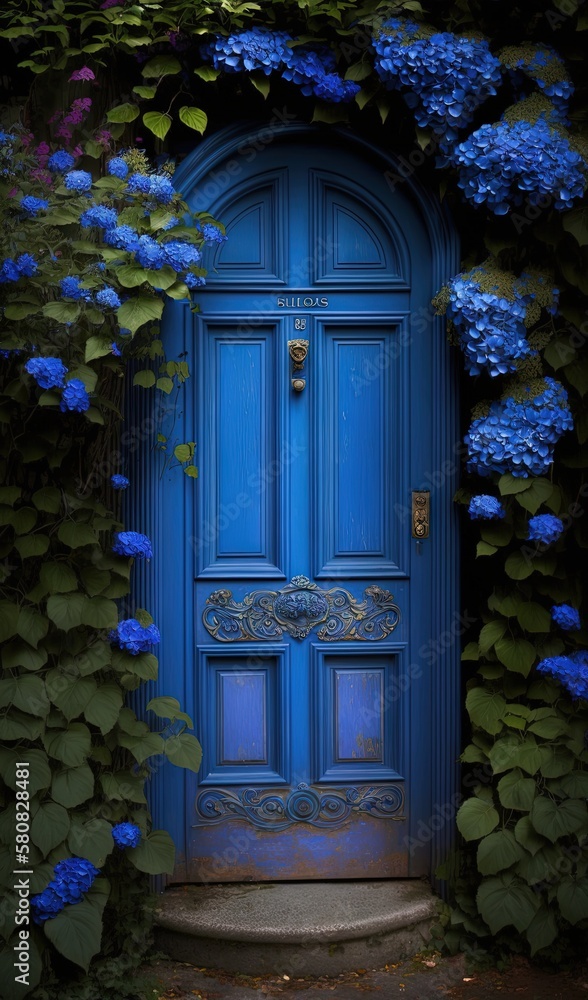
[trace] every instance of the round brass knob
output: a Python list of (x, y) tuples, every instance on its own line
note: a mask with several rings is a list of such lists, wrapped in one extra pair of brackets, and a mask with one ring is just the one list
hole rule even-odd
[(292, 380), (292, 388), (297, 392), (303, 391), (306, 385), (306, 379), (297, 378)]

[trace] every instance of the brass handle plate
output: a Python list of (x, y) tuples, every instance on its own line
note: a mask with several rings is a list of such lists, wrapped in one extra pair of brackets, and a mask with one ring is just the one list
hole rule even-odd
[(299, 377), (299, 373), (303, 371), (308, 352), (309, 344), (309, 340), (298, 339), (288, 341), (288, 348), (291, 361), (291, 385), (295, 392), (302, 392), (306, 385), (306, 379)]
[(412, 491), (412, 537), (420, 540), (429, 536), (430, 520), (430, 490)]

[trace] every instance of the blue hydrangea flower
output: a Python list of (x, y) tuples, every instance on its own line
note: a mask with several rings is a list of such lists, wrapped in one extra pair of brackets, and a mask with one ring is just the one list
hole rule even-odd
[(71, 411), (80, 412), (84, 412), (90, 407), (90, 400), (83, 382), (79, 379), (73, 378), (64, 387), (60, 403), (60, 408), (62, 412)]
[(218, 227), (210, 223), (205, 223), (202, 227), (202, 232), (205, 240), (208, 244), (212, 244), (216, 243), (221, 244), (227, 240), (227, 236), (221, 232)]
[(127, 177), (129, 170), (128, 165), (122, 157), (114, 157), (108, 161), (107, 168), (107, 173), (112, 176), (116, 177), (120, 179), (124, 179)]
[(546, 658), (538, 664), (537, 669), (540, 673), (546, 674), (563, 685), (573, 698), (588, 698), (588, 651), (580, 650), (568, 656), (562, 655)]
[(131, 531), (116, 533), (112, 551), (119, 555), (141, 559), (149, 559), (153, 558), (153, 552), (151, 543), (148, 537), (143, 534)]
[(121, 850), (127, 847), (137, 847), (142, 839), (141, 829), (136, 824), (129, 822), (122, 822), (115, 825), (112, 829), (112, 836), (115, 843)]
[(38, 268), (37, 262), (31, 254), (27, 253), (23, 253), (17, 258), (16, 263), (17, 268), (20, 275), (26, 277), (31, 277), (37, 272)]
[(57, 150), (49, 159), (47, 163), (48, 169), (53, 172), (63, 173), (69, 170), (74, 166), (75, 160), (71, 154), (64, 150)]
[(483, 495), (477, 495), (472, 497), (468, 508), (468, 512), (472, 520), (481, 520), (502, 519), (505, 515), (505, 510), (501, 502), (496, 498), (490, 495)]
[(112, 342), (110, 346), (111, 346), (111, 353), (116, 357), (121, 357), (122, 353), (116, 342)]
[(195, 288), (204, 286), (206, 283), (204, 277), (189, 273), (184, 275), (182, 279), (188, 288), (191, 290)]
[(569, 209), (578, 198), (582, 197), (586, 182), (587, 165), (580, 154), (571, 147), (567, 138), (540, 116), (535, 122), (520, 120), (514, 122), (502, 121), (492, 125), (483, 125), (448, 153), (448, 160), (459, 172), (458, 182), (467, 200), (476, 205), (485, 204), (494, 214), (503, 215), (525, 201), (534, 206), (550, 203), (558, 210)]
[(167, 231), (173, 228), (178, 225), (180, 220), (176, 216), (172, 216), (167, 223), (163, 227), (163, 231)]
[(41, 926), (45, 921), (54, 917), (63, 909), (65, 905), (64, 901), (55, 891), (52, 887), (48, 887), (42, 892), (31, 897), (30, 904), (34, 922)]
[(528, 389), (528, 398), (518, 400), (511, 396), (491, 403), (488, 414), (474, 420), (464, 439), (468, 449), (468, 469), (485, 476), (494, 471), (501, 473), (509, 472), (515, 476), (523, 477), (543, 475), (553, 460), (553, 448), (565, 431), (573, 428), (573, 422), (567, 401), (567, 394), (562, 385), (548, 376), (544, 380), (545, 390), (538, 394)]
[(132, 252), (138, 248), (139, 244), (139, 237), (136, 231), (131, 227), (127, 225), (122, 225), (106, 231), (103, 237), (105, 243), (116, 248)]
[(173, 269), (179, 272), (183, 271), (196, 264), (201, 260), (201, 254), (197, 247), (190, 243), (184, 241), (172, 240), (161, 245), (163, 252), (165, 263), (170, 265)]
[(405, 101), (413, 111), (418, 125), (423, 128), (429, 128), (446, 140), (456, 139), (459, 130), (471, 122), (478, 107), (490, 96), (494, 95), (502, 80), (501, 63), (491, 54), (486, 40), (469, 38), (446, 32), (419, 37), (420, 27), (416, 22), (394, 17), (384, 24), (380, 33), (374, 40), (375, 58), (373, 67), (388, 89), (405, 90)]
[(31, 195), (27, 195), (21, 199), (20, 205), (23, 211), (25, 211), (31, 217), (37, 216), (40, 211), (47, 211), (49, 205), (48, 201)]
[(116, 631), (111, 631), (109, 638), (111, 642), (128, 651), (133, 655), (137, 655), (142, 652), (148, 652), (151, 646), (160, 643), (160, 631), (154, 623), (144, 627), (137, 619), (132, 618), (119, 622)]
[(282, 73), (283, 78), (299, 86), (303, 95), (316, 97), (327, 102), (339, 103), (352, 101), (361, 86), (351, 81), (344, 81), (335, 70), (335, 60), (332, 52), (328, 48), (310, 49), (304, 46), (297, 47), (288, 50), (284, 60), (285, 67)]
[(80, 170), (73, 170), (65, 174), (64, 179), (64, 184), (67, 189), (82, 192), (86, 192), (90, 190), (92, 186), (92, 179), (91, 174), (86, 171)]
[(547, 45), (539, 44), (532, 47), (527, 45), (509, 48), (500, 53), (501, 58), (509, 70), (512, 81), (517, 91), (521, 91), (521, 84), (525, 77), (533, 81), (556, 108), (562, 121), (566, 121), (569, 101), (574, 92), (574, 87), (567, 73), (564, 62), (554, 49)]
[(111, 229), (117, 225), (118, 217), (116, 210), (112, 208), (102, 205), (93, 205), (82, 213), (79, 220), (82, 227), (87, 228), (94, 226), (106, 229)]
[(115, 309), (120, 307), (121, 301), (116, 291), (109, 286), (106, 286), (97, 292), (95, 298), (98, 305), (104, 306)]
[(580, 615), (578, 610), (572, 606), (567, 604), (555, 605), (551, 608), (551, 616), (554, 622), (564, 631), (578, 631), (581, 627)]
[(54, 869), (55, 876), (50, 885), (65, 903), (76, 903), (80, 901), (85, 893), (90, 889), (95, 879), (101, 872), (85, 858), (72, 857), (59, 862)]
[(111, 484), (114, 490), (125, 490), (129, 485), (129, 479), (123, 475), (119, 474), (115, 474), (111, 476)]
[(17, 281), (20, 279), (21, 275), (16, 263), (13, 259), (7, 257), (4, 261), (0, 270), (0, 283), (4, 283), (8, 282)]
[(149, 192), (157, 201), (163, 204), (168, 204), (172, 200), (176, 193), (172, 183), (168, 176), (155, 174), (150, 177)]
[(138, 173), (134, 173), (128, 178), (127, 188), (130, 193), (137, 193), (146, 194), (150, 193), (150, 188), (151, 180), (150, 176)]
[(528, 539), (539, 541), (540, 543), (548, 545), (556, 541), (564, 531), (564, 525), (561, 519), (552, 514), (544, 514), (532, 517), (529, 521)]
[(164, 266), (165, 260), (163, 247), (151, 237), (147, 235), (143, 235), (139, 238), (137, 248), (135, 252), (137, 261), (143, 267), (153, 270), (157, 270)]
[(81, 279), (77, 276), (67, 276), (59, 281), (62, 296), (73, 299), (77, 301), (80, 300), (90, 301), (91, 297), (91, 293), (89, 289), (82, 288), (80, 284)]
[(51, 357), (36, 357), (28, 360), (24, 366), (26, 371), (34, 377), (39, 387), (43, 389), (60, 388), (64, 386), (64, 377), (68, 370), (59, 358)]
[(288, 33), (257, 27), (233, 34), (226, 37), (219, 36), (203, 50), (203, 54), (210, 58), (215, 68), (230, 72), (239, 72), (260, 70), (266, 75), (270, 75), (272, 71), (280, 68), (289, 53), (288, 42), (292, 40)]

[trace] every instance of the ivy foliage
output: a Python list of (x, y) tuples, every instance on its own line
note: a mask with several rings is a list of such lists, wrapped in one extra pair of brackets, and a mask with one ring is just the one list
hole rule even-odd
[[(465, 528), (478, 562), (467, 581), (469, 593), (478, 593), (481, 624), (463, 651), (471, 739), (463, 754), (466, 793), (456, 821), (464, 844), (452, 884), (452, 907), (438, 928), (451, 948), (525, 947), (532, 955), (564, 957), (588, 929), (587, 708), (537, 667), (540, 663), (588, 648), (588, 631), (564, 629), (550, 609), (569, 604), (585, 622), (585, 570), (588, 449), (586, 319), (588, 220), (583, 202), (586, 97), (579, 69), (588, 17), (578, 0), (543, 0), (532, 8), (467, 0), (431, 4), (304, 0), (241, 2), (102, 3), (29, 0), (26, 5), (9, 0), (0, 13), (0, 31), (10, 63), (19, 67), (7, 103), (10, 122), (22, 96), (24, 125), (55, 112), (48, 81), (71, 79), (88, 67), (98, 86), (79, 146), (95, 176), (117, 142), (128, 150), (146, 130), (157, 148), (197, 138), (227, 103), (261, 117), (262, 99), (296, 89), (264, 71), (224, 75), (201, 46), (251, 28), (288, 32), (295, 45), (327, 46), (342, 79), (361, 85), (348, 105), (311, 100), (298, 106), (315, 121), (378, 125), (381, 142), (402, 157), (441, 152), (440, 194), (447, 199), (464, 239), (464, 269), (436, 302), (443, 312), (458, 279), (476, 281), (467, 311), (455, 304), (449, 314), (472, 376), (464, 388), (476, 421), (529, 406), (538, 413), (533, 441), (519, 440), (534, 458), (522, 469), (493, 450), (492, 463), (472, 461), (457, 498), (465, 507), (483, 490), (495, 503), (476, 507), (496, 514)], [(122, 528), (106, 490), (81, 490), (104, 446), (104, 429), (119, 421), (122, 366), (109, 345), (124, 346), (120, 325), (136, 333), (134, 348), (149, 362), (134, 382), (165, 392), (188, 376), (180, 361), (161, 361), (163, 347), (150, 326), (161, 314), (163, 296), (188, 295), (176, 273), (140, 265), (131, 246), (109, 246), (78, 233), (84, 193), (56, 187), (42, 242), (24, 238), (25, 222), (9, 205), (4, 231), (11, 261), (34, 250), (40, 273), (5, 283), (7, 348), (52, 347), (92, 398), (83, 413), (62, 413), (56, 387), (40, 392), (12, 354), (1, 419), (8, 431), (7, 482), (3, 496), (7, 529), (5, 609), (8, 741), (38, 755), (32, 808), (43, 811), (33, 855), (46, 885), (54, 861), (91, 843), (76, 828), (94, 821), (145, 820), (142, 769), (149, 757), (166, 753), (167, 741), (118, 705), (93, 717), (94, 698), (106, 690), (131, 689), (154, 675), (154, 657), (112, 649), (102, 632), (117, 623), (113, 602), (128, 593), (129, 562), (110, 553), (104, 536)], [(448, 31), (482, 42), (492, 81), (459, 121), (455, 147), (448, 149), (429, 79), (426, 105), (397, 74), (376, 72), (372, 42), (389, 18), (410, 18), (420, 41)], [(91, 189), (140, 233), (166, 243), (167, 208), (138, 217), (124, 201), (125, 180), (106, 176)], [(104, 279), (91, 269), (102, 262), (121, 303), (116, 318), (93, 300)], [(549, 188), (551, 174), (539, 168), (544, 145), (558, 168), (565, 160), (573, 171), (573, 185)], [(195, 478), (195, 443), (190, 441), (169, 454)], [(58, 292), (60, 278), (78, 274), (83, 295), (71, 302)], [(124, 877), (109, 880), (119, 909), (134, 883), (126, 867)], [(157, 834), (141, 871), (165, 868)], [(534, 533), (530, 520), (556, 518), (563, 526), (550, 536)], [(189, 733), (173, 731), (179, 764), (190, 758)], [(190, 725), (178, 705), (158, 706), (172, 726)], [(548, 387), (557, 403), (558, 426), (538, 400)], [(68, 130), (81, 105), (58, 112), (57, 128)], [(484, 320), (482, 344), (471, 335), (476, 311)], [(2, 768), (7, 803), (11, 803), (10, 757)], [(54, 693), (55, 680), (72, 672), (77, 681)], [(467, 73), (471, 41), (458, 44)], [(117, 950), (109, 938), (101, 949), (108, 960)], [(37, 953), (48, 943), (34, 930)], [(526, 188), (528, 169), (537, 167), (534, 183)], [(195, 232), (185, 227), (177, 235), (189, 241)], [(105, 827), (91, 845), (106, 844)]]

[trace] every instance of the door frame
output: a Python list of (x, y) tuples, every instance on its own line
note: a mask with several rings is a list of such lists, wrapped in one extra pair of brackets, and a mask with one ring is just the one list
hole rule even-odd
[[(411, 762), (419, 777), (412, 781), (409, 851), (416, 876), (427, 872), (433, 879), (436, 866), (448, 856), (454, 839), (455, 816), (462, 797), (459, 792), (460, 716), (460, 636), (464, 630), (459, 608), (459, 544), (457, 514), (453, 501), (462, 453), (459, 431), (457, 366), (446, 338), (444, 317), (434, 317), (430, 342), (434, 369), (438, 373), (435, 398), (422, 400), (436, 414), (432, 451), (439, 461), (411, 488), (431, 490), (431, 529), (425, 544), (432, 550), (426, 579), (431, 581), (430, 632), (404, 672), (408, 687), (421, 676), (423, 669), (430, 670), (430, 718), (421, 721), (431, 732), (431, 752)], [(176, 443), (188, 440), (195, 420), (194, 399), (189, 379), (183, 391), (156, 399), (138, 387), (127, 391), (127, 425), (131, 430), (132, 446), (127, 449), (129, 470), (138, 487), (134, 492), (134, 508), (126, 518), (154, 540), (154, 563), (148, 568), (137, 566), (135, 581), (137, 605), (147, 607), (161, 630), (159, 680), (144, 686), (135, 699), (136, 712), (144, 718), (147, 701), (161, 692), (175, 697), (190, 715), (189, 697), (193, 686), (184, 665), (195, 661), (190, 591), (185, 582), (194, 578), (193, 492), (185, 488), (186, 478), (180, 468), (162, 473), (162, 455), (153, 444), (158, 431)], [(259, 150), (286, 136), (303, 141), (313, 137), (341, 139), (366, 157), (380, 162), (391, 189), (413, 202), (423, 218), (431, 245), (433, 295), (459, 268), (458, 237), (446, 206), (420, 183), (390, 154), (361, 134), (343, 128), (276, 121), (269, 123), (240, 122), (224, 127), (205, 140), (181, 164), (173, 177), (176, 188), (183, 192), (198, 191), (190, 206), (194, 211), (208, 211), (212, 202), (235, 182)], [(148, 795), (154, 826), (167, 828), (176, 844), (183, 845), (192, 824), (184, 772), (168, 763), (154, 767)], [(173, 302), (166, 306), (162, 322), (162, 337), (168, 359), (186, 352), (191, 361), (194, 320), (188, 302)], [(179, 845), (173, 882), (181, 881), (186, 862)], [(410, 532), (410, 497), (401, 513)], [(200, 181), (211, 173), (214, 179), (199, 190)], [(418, 568), (410, 583), (418, 593)]]

